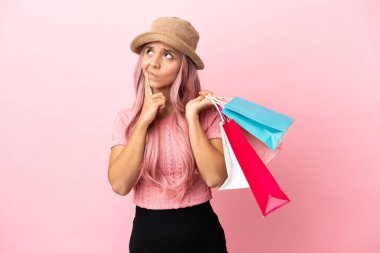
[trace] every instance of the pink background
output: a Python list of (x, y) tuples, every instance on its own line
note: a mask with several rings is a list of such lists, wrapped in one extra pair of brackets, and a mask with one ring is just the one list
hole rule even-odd
[(214, 189), (212, 203), (225, 230), (229, 251), (234, 253), (257, 252), (316, 252), (380, 252), (380, 205), (379, 138), (380, 3), (374, 0), (272, 1), (255, 0), (215, 1), (140, 1), (93, 1), (0, 0), (0, 109), (1, 125), (0, 146), (1, 150), (0, 191), (0, 253), (78, 252), (82, 253), (127, 252), (134, 210), (130, 194), (124, 197), (114, 194), (106, 178), (113, 121), (117, 111), (131, 104), (133, 99), (132, 76), (137, 56), (129, 50), (129, 43), (136, 35), (149, 29), (152, 21), (159, 16), (176, 16), (189, 20), (202, 35), (197, 50), (207, 66), (200, 73), (203, 88), (212, 90), (220, 96), (240, 96), (296, 118), (284, 142), (284, 150), (268, 167), (292, 202), (263, 218), (250, 190), (220, 191)]

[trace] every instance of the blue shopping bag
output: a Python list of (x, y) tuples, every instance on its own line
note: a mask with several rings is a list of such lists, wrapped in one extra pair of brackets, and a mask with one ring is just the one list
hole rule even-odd
[(277, 148), (284, 137), (289, 127), (291, 126), (295, 119), (260, 105), (239, 97), (234, 97), (225, 104), (222, 113), (234, 120), (239, 125), (260, 140), (273, 151)]

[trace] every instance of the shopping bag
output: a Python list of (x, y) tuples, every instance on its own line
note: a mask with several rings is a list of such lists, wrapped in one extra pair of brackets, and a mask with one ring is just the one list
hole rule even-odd
[[(213, 102), (215, 106), (221, 117), (221, 121), (219, 123), (220, 128), (226, 167), (227, 177), (223, 184), (218, 187), (219, 190), (225, 190), (236, 189), (249, 188), (249, 185), (247, 181), (232, 149), (226, 136), (223, 126), (225, 122), (226, 117), (221, 114), (220, 107)], [(279, 153), (282, 148), (282, 143), (274, 152), (270, 149), (259, 140), (252, 135), (244, 129), (239, 127), (252, 147), (256, 152), (264, 163), (267, 164)]]
[[(268, 165), (271, 160), (278, 155), (283, 148), (283, 142), (282, 140), (274, 151), (270, 148), (264, 143), (252, 134), (245, 129), (239, 125), (240, 128), (247, 139), (256, 152), (264, 163), (264, 164)], [(225, 104), (232, 99), (219, 96), (212, 96), (206, 95), (205, 97), (212, 101), (212, 102), (218, 111), (220, 115), (222, 123), (223, 121), (224, 123), (224, 119), (228, 118), (229, 119), (230, 118), (222, 113)]]
[(230, 121), (223, 124), (222, 126), (233, 152), (240, 166), (263, 215), (263, 217), (290, 202), (290, 200), (280, 188), (278, 184), (265, 165), (246, 139), (239, 127), (232, 118)]
[(284, 140), (281, 141), (275, 150), (270, 149), (267, 145), (250, 133), (246, 130), (240, 126), (239, 127), (240, 129), (243, 133), (250, 144), (254, 149), (266, 166), (268, 166), (269, 162), (273, 160), (274, 156), (275, 157), (283, 150)]
[(290, 202), (290, 199), (283, 193), (278, 184), (267, 168), (246, 137), (242, 129), (238, 126), (234, 120), (229, 118), (221, 113), (221, 106), (211, 99), (221, 117), (220, 125), (222, 140), (227, 172), (228, 175), (225, 181), (219, 188), (220, 190), (225, 189), (229, 189), (250, 188), (258, 204), (263, 215), (264, 216), (284, 205)]
[(207, 95), (206, 97), (213, 100), (223, 107), (222, 113), (235, 121), (238, 125), (242, 127), (266, 145), (272, 150), (275, 150), (279, 145), (285, 136), (289, 127), (293, 124), (294, 120), (295, 119), (260, 105), (239, 97), (235, 97), (231, 99), (217, 96), (212, 97)]
[(221, 133), (223, 148), (226, 167), (227, 177), (223, 184), (218, 187), (219, 190), (249, 188), (249, 185), (240, 166), (232, 149), (229, 142), (224, 130), (223, 125), (223, 121), (219, 122)]
[[(223, 184), (219, 186), (218, 190), (227, 190), (236, 189), (249, 188), (249, 185), (247, 181), (232, 149), (227, 138), (224, 130), (222, 120), (219, 124), (220, 126), (223, 148), (227, 174), (227, 177)], [(282, 144), (274, 151), (271, 150), (251, 135), (248, 132), (244, 133), (245, 129), (238, 127), (240, 128), (250, 144), (255, 150), (258, 155), (263, 162), (267, 165), (279, 152), (282, 148)]]

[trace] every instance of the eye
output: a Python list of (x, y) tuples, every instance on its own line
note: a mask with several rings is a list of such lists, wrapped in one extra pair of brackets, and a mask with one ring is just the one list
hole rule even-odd
[[(171, 53), (167, 52), (164, 53), (165, 57), (167, 55), (171, 56), (166, 58), (170, 59), (173, 59), (174, 57)], [(149, 54), (150, 51), (151, 53), (152, 49), (151, 48), (147, 48), (146, 50), (146, 54), (150, 55)]]
[(150, 50), (151, 52), (151, 49), (149, 47), (146, 51), (146, 52), (148, 55)]
[(170, 58), (168, 59), (173, 59), (173, 55), (169, 53), (165, 53), (165, 55), (170, 55)]

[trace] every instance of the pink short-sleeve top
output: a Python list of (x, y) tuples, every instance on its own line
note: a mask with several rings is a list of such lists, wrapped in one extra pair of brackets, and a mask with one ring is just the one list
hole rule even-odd
[[(183, 199), (179, 199), (180, 194), (173, 191), (165, 192), (161, 189), (152, 185), (141, 177), (135, 185), (133, 189), (133, 203), (141, 207), (152, 209), (170, 209), (187, 207), (203, 203), (211, 199), (212, 195), (211, 189), (207, 185), (198, 173), (193, 185), (191, 187)], [(173, 139), (170, 135), (170, 121), (175, 120), (174, 113), (164, 118), (156, 118), (160, 136), (160, 147), (159, 154), (164, 164), (163, 169), (167, 170), (162, 174), (171, 176), (170, 181), (174, 182), (180, 179), (181, 171), (175, 162), (179, 159)], [(208, 139), (218, 138), (221, 139), (221, 132), (219, 124), (220, 118), (218, 111), (213, 107), (205, 109), (204, 117), (199, 117), (201, 126), (205, 133)], [(116, 145), (126, 145), (127, 141), (125, 136), (125, 132), (129, 119), (130, 109), (126, 108), (118, 111), (115, 119), (110, 146), (111, 148)]]

